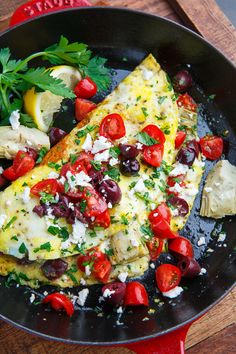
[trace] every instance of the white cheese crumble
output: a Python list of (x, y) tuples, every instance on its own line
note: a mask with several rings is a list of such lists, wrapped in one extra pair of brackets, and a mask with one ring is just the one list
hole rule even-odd
[(6, 220), (7, 216), (8, 215), (2, 214), (0, 216), (0, 228), (2, 228)]
[(12, 202), (11, 200), (7, 200), (5, 203), (7, 207), (11, 206)]
[(162, 292), (163, 296), (170, 298), (174, 298), (178, 296), (183, 292), (183, 288), (179, 286), (176, 286), (176, 287), (166, 292)]
[(194, 162), (194, 165), (198, 167), (203, 168), (205, 167), (205, 162), (202, 161), (196, 158)]
[(183, 189), (178, 183), (175, 183), (173, 187), (169, 187), (169, 190), (170, 192), (181, 193)]
[(110, 208), (111, 209), (113, 207), (110, 201), (107, 205), (109, 209)]
[(111, 142), (107, 140), (108, 139), (102, 136), (101, 136), (96, 140), (95, 141), (92, 148), (92, 153), (95, 154), (104, 150), (108, 149), (113, 146), (112, 145)]
[(220, 233), (218, 238), (218, 242), (224, 242), (226, 237), (226, 234), (224, 233)]
[(122, 282), (125, 282), (128, 276), (128, 273), (127, 272), (123, 272), (118, 275), (118, 279)]
[(84, 306), (85, 303), (87, 299), (89, 293), (89, 289), (87, 288), (82, 290), (78, 293), (78, 297), (77, 302), (80, 306)]
[(57, 173), (58, 172), (52, 171), (48, 174), (48, 178), (51, 179), (55, 179), (59, 178), (59, 174)]
[(80, 284), (84, 286), (85, 284), (86, 286), (86, 280), (83, 278), (80, 279)]
[(155, 264), (154, 263), (150, 263), (150, 267), (151, 269), (155, 269)]
[(73, 212), (74, 210), (74, 204), (71, 202), (68, 203), (68, 208), (72, 210)]
[(59, 195), (59, 194), (60, 193), (56, 192), (54, 199), (57, 204), (59, 201), (59, 197), (60, 199)]
[(139, 142), (136, 143), (136, 147), (138, 150), (142, 150), (143, 146), (143, 144)]
[(82, 171), (75, 175), (72, 174), (71, 171), (67, 171), (66, 175), (70, 189), (74, 189), (77, 186), (81, 186), (85, 187), (87, 186), (91, 186), (89, 182), (91, 181), (91, 178), (83, 171)]
[(80, 244), (84, 242), (85, 240), (86, 231), (87, 225), (83, 223), (76, 219), (75, 218), (75, 222), (72, 226), (73, 231), (72, 232), (72, 239), (70, 240), (75, 241), (72, 243), (76, 243)]
[(201, 237), (200, 238), (197, 243), (198, 246), (205, 245), (206, 244), (205, 237), (203, 236)]
[(85, 268), (85, 275), (88, 276), (91, 274), (90, 266), (88, 265), (86, 265)]
[(183, 192), (184, 196), (185, 196), (189, 197), (194, 196), (198, 193), (198, 189), (196, 188), (195, 187), (193, 184), (188, 184), (187, 188), (184, 189), (184, 194)]
[(201, 268), (199, 275), (203, 275), (207, 273), (207, 270), (205, 268)]
[(139, 246), (139, 242), (138, 241), (135, 237), (134, 235), (132, 238), (131, 236), (130, 242), (131, 240), (131, 245), (134, 247), (138, 247)]
[(147, 189), (142, 178), (141, 177), (133, 188), (133, 190), (134, 192), (143, 193), (147, 191)]
[(92, 139), (90, 134), (88, 133), (86, 136), (85, 140), (82, 146), (82, 150), (83, 149), (87, 152), (91, 151), (92, 149)]
[(143, 79), (144, 78), (146, 80), (150, 80), (153, 76), (153, 72), (145, 68), (142, 68)]
[(171, 176), (175, 176), (183, 174), (186, 174), (188, 171), (189, 167), (186, 165), (182, 164), (178, 162), (175, 165), (174, 169), (171, 171), (169, 175)]
[(21, 196), (22, 199), (24, 204), (27, 204), (30, 200), (31, 199), (30, 194), (30, 190), (32, 190), (28, 187), (25, 187)]
[(30, 303), (33, 303), (35, 299), (35, 295), (33, 292), (30, 297)]
[(94, 157), (94, 161), (101, 162), (106, 162), (108, 161), (110, 156), (109, 154), (109, 150), (106, 150), (100, 153), (96, 153)]
[(123, 309), (121, 305), (120, 307), (118, 307), (116, 312), (119, 314), (122, 314), (123, 313)]
[(212, 192), (214, 190), (210, 187), (205, 187), (205, 192), (208, 193)]
[(0, 166), (0, 176), (2, 174), (4, 170), (2, 166)]
[(112, 294), (116, 293), (115, 292), (114, 290), (109, 290), (107, 287), (103, 293), (103, 297), (106, 298), (110, 298)]
[(20, 115), (20, 111), (18, 110), (16, 110), (12, 112), (9, 118), (9, 121), (11, 125), (13, 130), (18, 130), (20, 126), (20, 121), (19, 123)]
[(109, 161), (109, 165), (114, 166), (118, 164), (119, 163), (119, 159), (115, 158), (111, 158)]

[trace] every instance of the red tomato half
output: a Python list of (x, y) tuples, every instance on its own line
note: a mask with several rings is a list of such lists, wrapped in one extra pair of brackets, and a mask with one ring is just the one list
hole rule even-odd
[(59, 293), (53, 293), (49, 295), (48, 295), (44, 298), (42, 302), (45, 303), (50, 303), (51, 307), (56, 311), (63, 310), (67, 313), (67, 315), (71, 317), (73, 315), (74, 311), (74, 307), (72, 303), (69, 299), (68, 297), (63, 294)]
[(111, 272), (112, 267), (110, 261), (107, 259), (103, 260), (96, 260), (94, 263), (93, 270), (93, 274), (97, 280), (101, 281), (99, 282), (107, 283), (108, 280)]
[(74, 90), (75, 95), (80, 98), (87, 99), (91, 98), (92, 97), (96, 94), (97, 90), (97, 86), (95, 82), (90, 78), (89, 77), (85, 77), (85, 78), (79, 81)]
[(93, 222), (91, 226), (97, 226), (105, 228), (108, 228), (110, 225), (110, 215), (108, 210), (105, 210), (104, 212), (97, 216), (96, 217), (95, 221)]
[(156, 278), (158, 289), (162, 292), (166, 292), (174, 288), (179, 285), (181, 278), (181, 272), (179, 268), (171, 264), (161, 264), (156, 270)]
[(152, 124), (148, 125), (142, 130), (142, 132), (146, 132), (149, 136), (156, 140), (160, 144), (164, 144), (166, 139), (165, 140), (165, 136), (161, 129), (157, 126)]
[(147, 247), (149, 251), (150, 257), (152, 261), (155, 261), (162, 251), (164, 242), (160, 239), (156, 237), (153, 237), (151, 240), (146, 243)]
[(17, 178), (15, 170), (13, 166), (10, 166), (10, 167), (6, 169), (3, 171), (3, 175), (7, 180), (12, 181), (16, 180)]
[(177, 257), (178, 255), (185, 256), (191, 258), (195, 257), (194, 256), (194, 253), (193, 248), (191, 242), (187, 239), (183, 237), (178, 237), (178, 238), (170, 240), (169, 239), (168, 247), (169, 251), (171, 251), (175, 253)]
[(165, 202), (162, 202), (161, 204), (150, 213), (148, 217), (150, 222), (152, 223), (155, 222), (156, 217), (160, 215), (169, 223), (170, 223), (171, 217), (171, 212), (169, 208)]
[(145, 146), (143, 152), (143, 157), (145, 161), (146, 162), (152, 166), (157, 167), (159, 167), (161, 164), (163, 157), (164, 149), (164, 145), (162, 144), (155, 144), (151, 146)]
[(92, 165), (91, 165), (90, 161), (93, 160), (94, 156), (92, 153), (85, 152), (81, 152), (76, 161), (74, 165), (72, 166), (76, 165), (75, 166), (77, 170), (77, 164), (81, 163), (84, 167), (87, 172), (91, 169)]
[(182, 145), (185, 140), (186, 136), (186, 133), (183, 131), (177, 131), (176, 137), (175, 140), (175, 149), (179, 149), (181, 145)]
[(60, 192), (62, 191), (62, 187), (56, 179), (48, 179), (41, 181), (34, 185), (31, 189), (31, 193), (36, 196), (40, 197), (40, 192), (44, 192), (49, 194), (54, 195), (58, 192)]
[(124, 305), (127, 306), (137, 306), (141, 305), (148, 306), (149, 304), (148, 295), (146, 290), (144, 286), (140, 283), (136, 281), (131, 282), (127, 283), (126, 287), (126, 291), (124, 299)]
[(83, 199), (85, 199), (87, 203), (86, 206), (84, 213), (85, 217), (96, 217), (100, 215), (106, 211), (107, 209), (107, 204), (104, 200), (93, 188), (88, 187), (84, 189), (83, 195)]
[(221, 137), (213, 136), (206, 136), (202, 138), (201, 138), (199, 143), (200, 143), (201, 150), (204, 156), (209, 159), (211, 160), (215, 160), (221, 157), (221, 156), (223, 152), (223, 140)]
[(156, 219), (151, 223), (151, 227), (153, 232), (156, 237), (163, 239), (170, 239), (178, 237), (178, 234), (172, 231), (168, 222), (160, 215), (154, 218)]
[(94, 103), (88, 100), (81, 98), (76, 98), (75, 101), (75, 116), (77, 121), (80, 121), (84, 119), (87, 115), (90, 112), (98, 106)]
[(197, 105), (193, 99), (189, 94), (185, 93), (185, 94), (180, 95), (177, 100), (177, 104), (179, 107), (183, 107), (182, 106), (186, 109), (191, 111), (196, 112), (197, 106)]
[(119, 139), (125, 136), (126, 132), (126, 131), (123, 119), (119, 114), (113, 113), (114, 114), (110, 114), (103, 118), (99, 130), (99, 134), (109, 139), (114, 140)]
[(167, 184), (169, 187), (173, 187), (177, 182), (181, 187), (185, 186), (185, 183), (183, 181), (185, 177), (185, 175), (181, 174), (179, 175), (173, 176), (169, 176), (167, 180)]
[(18, 151), (18, 152), (13, 162), (13, 167), (15, 171), (17, 178), (24, 175), (31, 170), (32, 170), (35, 164), (35, 162), (33, 158), (27, 153), (23, 151)]

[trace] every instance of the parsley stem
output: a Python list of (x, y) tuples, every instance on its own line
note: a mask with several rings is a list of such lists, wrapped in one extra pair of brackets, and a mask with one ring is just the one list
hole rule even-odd
[(50, 52), (46, 52), (42, 51), (44, 52), (38, 52), (31, 55), (26, 58), (19, 63), (19, 65), (17, 65), (13, 72), (13, 73), (17, 73), (19, 71), (30, 61), (41, 56), (50, 57), (55, 57), (55, 55), (48, 53)]
[(10, 104), (9, 106), (9, 101), (6, 94), (6, 87), (4, 90), (0, 85), (0, 91), (2, 99), (2, 102), (7, 111), (9, 112), (9, 108)]

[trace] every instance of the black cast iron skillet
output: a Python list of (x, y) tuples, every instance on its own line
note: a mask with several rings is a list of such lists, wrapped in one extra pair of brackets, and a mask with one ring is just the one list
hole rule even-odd
[[(201, 103), (199, 114), (199, 132), (200, 136), (210, 131), (220, 136), (226, 129), (230, 132), (225, 139), (225, 156), (232, 164), (236, 165), (236, 71), (234, 66), (218, 51), (202, 38), (189, 30), (171, 21), (151, 15), (124, 9), (96, 7), (65, 11), (41, 17), (7, 31), (0, 36), (0, 47), (9, 46), (14, 56), (20, 58), (44, 48), (56, 42), (61, 34), (73, 41), (80, 41), (88, 44), (94, 52), (108, 58), (108, 65), (114, 69), (113, 87), (149, 53), (153, 54), (170, 75), (187, 65), (194, 78), (195, 84), (190, 92), (197, 102)], [(49, 310), (40, 305), (36, 306), (29, 304), (29, 294), (25, 287), (15, 287), (5, 288), (3, 279), (0, 288), (0, 311), (1, 317), (33, 333), (42, 335), (47, 338), (88, 345), (112, 345), (138, 341), (157, 337), (177, 329), (199, 317), (223, 297), (233, 286), (236, 271), (234, 247), (235, 243), (236, 217), (226, 218), (216, 224), (214, 220), (199, 217), (200, 197), (198, 197), (187, 224), (181, 234), (189, 238), (194, 245), (195, 253), (202, 267), (207, 268), (207, 275), (198, 277), (182, 284), (187, 287), (182, 295), (172, 300), (158, 296), (165, 303), (161, 307), (153, 301), (157, 296), (157, 291), (154, 280), (154, 271), (150, 269), (142, 279), (149, 292), (151, 308), (155, 309), (155, 314), (149, 314), (146, 308), (136, 308), (126, 311), (119, 320), (123, 325), (116, 325), (117, 313), (105, 309), (102, 317), (98, 317), (96, 312), (91, 310), (77, 310), (72, 319)], [(87, 303), (88, 307), (96, 307), (101, 286), (92, 286)], [(215, 234), (222, 228), (227, 232), (226, 246), (219, 247)], [(57, 124), (68, 129), (69, 113), (57, 118)], [(207, 244), (198, 248), (197, 241), (201, 234), (205, 236)], [(206, 176), (213, 163), (207, 162)], [(207, 97), (212, 94), (216, 95), (213, 103)], [(215, 250), (212, 254), (206, 251), (209, 247)], [(166, 255), (162, 255), (160, 260), (165, 261)], [(149, 321), (141, 321), (147, 316)], [(77, 294), (78, 288), (71, 291)]]

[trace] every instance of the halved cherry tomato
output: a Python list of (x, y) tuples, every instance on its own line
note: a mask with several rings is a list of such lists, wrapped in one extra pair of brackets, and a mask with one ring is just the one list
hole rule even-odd
[(89, 217), (90, 218), (94, 216), (96, 217), (100, 215), (106, 211), (108, 207), (107, 208), (107, 204), (104, 200), (94, 189), (90, 187), (86, 187), (83, 192), (83, 199), (87, 200), (86, 201), (86, 207), (84, 213), (85, 217)]
[(97, 226), (105, 228), (108, 228), (110, 225), (110, 215), (108, 210), (105, 210), (104, 212), (97, 216), (96, 216), (95, 220), (92, 224), (91, 226), (93, 226), (91, 227)]
[(82, 163), (85, 168), (87, 172), (91, 169), (92, 165), (91, 165), (90, 161), (93, 160), (94, 156), (92, 153), (85, 152), (81, 152), (78, 157), (74, 165), (72, 166), (76, 165), (75, 166), (77, 169), (77, 164)]
[(15, 170), (13, 166), (10, 166), (10, 167), (6, 169), (3, 171), (3, 175), (7, 180), (12, 181), (16, 180), (17, 178), (17, 176)]
[(92, 268), (94, 263), (97, 260), (103, 261), (104, 260), (107, 258), (105, 254), (98, 249), (97, 247), (93, 247), (87, 251), (85, 255), (82, 255), (78, 256), (77, 261), (77, 265), (80, 270), (84, 272), (85, 270), (85, 266), (87, 265), (91, 265)]
[(181, 272), (179, 268), (171, 264), (161, 264), (156, 270), (156, 277), (157, 285), (160, 291), (162, 292), (166, 292), (174, 288), (179, 285), (181, 278)]
[(186, 136), (186, 132), (180, 130), (179, 132), (178, 130), (176, 135), (175, 142), (175, 149), (179, 149), (181, 145), (182, 145), (185, 140)]
[(97, 106), (96, 104), (88, 100), (81, 98), (76, 98), (75, 101), (75, 116), (77, 121), (81, 121), (82, 120), (86, 117), (88, 113), (95, 109)]
[(185, 177), (185, 175), (181, 174), (179, 175), (173, 176), (169, 176), (167, 180), (167, 184), (169, 187), (173, 187), (177, 182), (181, 187), (185, 186), (185, 183), (183, 181)]
[(75, 95), (80, 98), (88, 99), (92, 97), (96, 94), (97, 90), (97, 86), (95, 82), (89, 77), (88, 76), (83, 79), (79, 81), (74, 90)]
[(153, 223), (158, 215), (160, 215), (169, 223), (170, 223), (171, 217), (171, 212), (169, 208), (165, 202), (162, 202), (161, 204), (150, 213), (148, 217), (150, 222)]
[(201, 150), (204, 156), (209, 159), (211, 160), (215, 160), (221, 157), (221, 156), (223, 152), (223, 140), (221, 137), (215, 136), (210, 136), (206, 135), (206, 136), (201, 138), (199, 143), (200, 143)]
[(51, 307), (57, 311), (62, 310), (64, 310), (67, 314), (67, 315), (71, 317), (73, 315), (74, 311), (74, 307), (72, 303), (66, 295), (57, 292), (48, 295), (41, 301), (44, 303), (50, 303)]
[(141, 131), (147, 133), (149, 136), (158, 141), (157, 142), (157, 143), (162, 144), (164, 144), (166, 139), (165, 140), (165, 136), (161, 129), (157, 126), (153, 124), (149, 124), (151, 125), (148, 125)]
[(160, 239), (156, 237), (153, 237), (151, 240), (146, 243), (147, 247), (149, 251), (150, 257), (152, 261), (155, 261), (162, 251), (164, 242)]
[(191, 111), (196, 112), (197, 106), (197, 105), (193, 99), (189, 94), (185, 93), (185, 94), (180, 95), (177, 100), (177, 104), (179, 107), (183, 107), (182, 106), (186, 109)]
[(60, 192), (62, 191), (62, 187), (59, 182), (55, 179), (47, 179), (42, 181), (41, 181), (34, 185), (31, 189), (31, 193), (36, 196), (40, 197), (40, 193), (43, 192), (53, 195), (54, 195), (58, 192)]
[(127, 306), (137, 306), (141, 305), (148, 306), (149, 304), (148, 295), (146, 290), (144, 286), (140, 283), (136, 281), (131, 282), (127, 283), (126, 288), (126, 290), (124, 300), (124, 305)]
[(163, 157), (164, 149), (164, 145), (162, 144), (155, 144), (151, 146), (145, 146), (143, 152), (143, 157), (145, 161), (146, 162), (152, 166), (157, 167), (159, 167), (161, 164)]
[(122, 138), (126, 133), (126, 131), (123, 119), (119, 114), (113, 113), (114, 114), (110, 114), (103, 118), (99, 130), (99, 134), (109, 139), (114, 140)]
[(171, 251), (175, 253), (178, 258), (178, 254), (179, 255), (188, 257), (193, 258), (194, 254), (193, 248), (191, 242), (187, 239), (183, 237), (178, 237), (178, 238), (170, 240), (169, 239), (168, 247), (169, 251)]
[(77, 159), (74, 164), (71, 164), (69, 161), (67, 164), (63, 165), (60, 172), (60, 176), (66, 177), (67, 173), (68, 172), (72, 172), (70, 173), (74, 175), (82, 171), (86, 173), (87, 173), (87, 171), (84, 165), (82, 160), (80, 161)]
[(101, 281), (99, 282), (107, 283), (108, 280), (111, 272), (112, 267), (110, 261), (107, 259), (103, 260), (96, 260), (94, 263), (93, 270), (93, 274), (97, 280)]
[(151, 227), (153, 232), (156, 237), (163, 239), (170, 239), (178, 237), (178, 234), (172, 231), (168, 222), (160, 215), (156, 216), (154, 221), (151, 223)]

